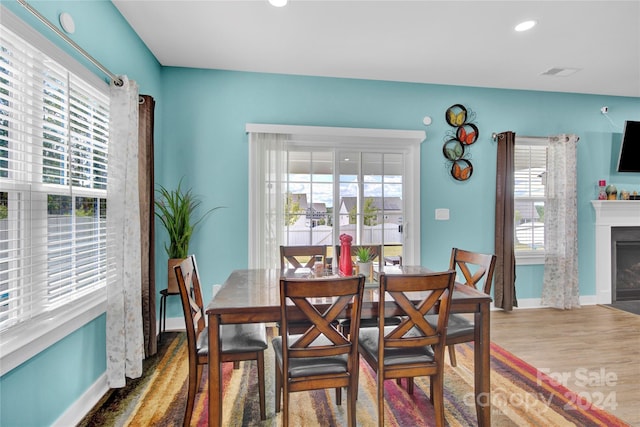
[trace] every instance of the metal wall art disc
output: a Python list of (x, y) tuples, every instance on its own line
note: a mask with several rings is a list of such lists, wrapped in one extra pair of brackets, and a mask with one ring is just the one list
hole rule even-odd
[(456, 127), (461, 126), (466, 123), (467, 119), (467, 109), (463, 105), (459, 104), (454, 104), (446, 110), (445, 114), (445, 118), (447, 122), (450, 126)]
[(456, 132), (456, 136), (459, 141), (466, 145), (470, 145), (476, 142), (479, 135), (479, 131), (476, 125), (471, 123), (467, 123), (459, 127)]
[(459, 140), (455, 139), (451, 139), (443, 144), (443, 153), (446, 159), (453, 161), (455, 161), (462, 158), (464, 154), (465, 150), (464, 146)]
[(473, 166), (470, 161), (464, 159), (460, 159), (453, 162), (451, 169), (451, 174), (453, 178), (459, 181), (464, 181), (468, 180), (471, 176), (473, 172)]

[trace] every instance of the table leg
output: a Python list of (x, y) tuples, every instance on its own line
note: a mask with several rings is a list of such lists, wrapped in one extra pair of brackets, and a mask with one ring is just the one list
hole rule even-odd
[(475, 313), (474, 317), (475, 327), (474, 358), (474, 377), (478, 425), (488, 427), (491, 425), (491, 406), (490, 383), (490, 315), (489, 304), (480, 304), (480, 311)]
[(220, 345), (219, 318), (215, 315), (210, 315), (208, 327), (209, 343), (209, 359), (208, 363), (209, 381), (209, 427), (220, 427), (222, 424), (222, 394), (220, 352)]

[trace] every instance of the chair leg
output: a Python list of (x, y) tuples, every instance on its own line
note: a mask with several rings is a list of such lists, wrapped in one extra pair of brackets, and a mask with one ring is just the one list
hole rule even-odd
[(381, 373), (382, 372), (378, 372), (377, 383), (378, 417), (378, 427), (384, 427), (384, 379)]
[(407, 379), (406, 377), (407, 386), (407, 390), (408, 394), (413, 395), (414, 393), (414, 381), (413, 377), (408, 377)]
[(358, 391), (357, 382), (357, 377), (354, 376), (350, 382), (350, 385), (347, 390), (347, 409), (348, 423), (348, 427), (356, 427), (356, 396)]
[(359, 382), (360, 362), (360, 354), (358, 353), (357, 355), (356, 366), (353, 374), (355, 378), (354, 381), (355, 385), (354, 396), (354, 401), (357, 401), (358, 397), (359, 389)]
[(335, 390), (336, 396), (336, 403), (337, 405), (341, 405), (342, 399), (342, 389), (341, 387), (337, 387)]
[(430, 385), (430, 392), (429, 397), (432, 404), (434, 404), (434, 398), (433, 400), (434, 394), (434, 383), (433, 376), (431, 376), (429, 377)]
[(264, 364), (264, 352), (260, 351), (257, 355), (258, 384), (259, 390), (259, 394), (260, 416), (261, 420), (266, 420), (265, 399), (265, 387)]
[(240, 365), (240, 362), (238, 361), (234, 361), (233, 364), (233, 369), (235, 370), (239, 369)]
[(455, 352), (455, 347), (454, 345), (451, 345), (447, 346), (449, 354), (449, 356), (452, 368), (457, 366), (457, 364)]
[(282, 384), (283, 378), (280, 366), (276, 360), (276, 367), (275, 390), (275, 409), (276, 413), (279, 413), (281, 409), (281, 399), (283, 391), (282, 388)]
[(192, 416), (193, 408), (194, 408), (195, 396), (197, 391), (198, 385), (197, 381), (198, 377), (198, 370), (199, 366), (194, 366), (190, 364), (189, 368), (188, 387), (187, 403), (183, 420), (183, 427), (189, 427)]
[(196, 390), (200, 390), (200, 386), (202, 382), (202, 378), (203, 366), (198, 364), (196, 368)]
[(282, 395), (283, 407), (283, 427), (288, 427), (289, 425), (289, 398), (288, 385), (284, 385), (284, 382), (288, 380), (283, 378), (283, 391)]
[(435, 418), (436, 426), (439, 427), (444, 426), (445, 422), (444, 412), (443, 397), (443, 378), (442, 374), (439, 374), (431, 376), (430, 381), (433, 385), (432, 390), (432, 400), (434, 407)]

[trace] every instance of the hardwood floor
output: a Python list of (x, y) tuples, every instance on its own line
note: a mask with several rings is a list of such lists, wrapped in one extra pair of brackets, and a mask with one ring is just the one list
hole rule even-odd
[(528, 363), (548, 374), (571, 390), (591, 399), (593, 403), (632, 425), (640, 427), (640, 316), (612, 308), (596, 305), (572, 310), (540, 309), (516, 309), (512, 312), (491, 311), (491, 340)]

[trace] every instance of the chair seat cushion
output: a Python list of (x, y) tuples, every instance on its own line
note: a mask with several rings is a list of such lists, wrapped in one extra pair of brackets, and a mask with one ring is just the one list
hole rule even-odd
[[(384, 357), (384, 365), (389, 366), (416, 363), (429, 363), (434, 361), (434, 353), (431, 346), (422, 346), (424, 347), (402, 348), (387, 348)], [(366, 352), (368, 356), (377, 362), (378, 360), (378, 349), (379, 333), (378, 328), (368, 328), (360, 330), (359, 339), (360, 352)], [(395, 327), (385, 327), (385, 335), (392, 331)], [(408, 337), (412, 334), (419, 335), (413, 330), (408, 332)]]
[[(311, 375), (333, 374), (346, 373), (347, 367), (348, 355), (344, 354), (339, 356), (321, 357), (289, 358), (289, 372), (290, 378), (296, 378)], [(283, 364), (282, 355), (282, 336), (277, 336), (272, 341), (277, 363), (282, 368)], [(314, 341), (311, 346), (331, 345), (331, 341), (322, 335)], [(290, 343), (295, 341), (300, 335), (290, 335), (288, 339)]]
[[(456, 314), (450, 314), (449, 317), (447, 327), (447, 338), (451, 339), (469, 335), (473, 336), (474, 332), (474, 322), (469, 320), (463, 316)], [(427, 314), (425, 317), (428, 323), (434, 327), (437, 322), (437, 315), (433, 315)]]
[[(220, 330), (220, 334), (222, 353), (239, 353), (261, 351), (265, 350), (268, 345), (265, 325), (260, 322), (255, 324), (231, 324), (221, 325)], [(199, 335), (197, 341), (197, 349), (198, 355), (207, 355), (209, 351), (208, 338), (208, 327), (205, 327)]]

